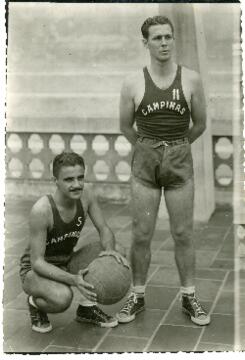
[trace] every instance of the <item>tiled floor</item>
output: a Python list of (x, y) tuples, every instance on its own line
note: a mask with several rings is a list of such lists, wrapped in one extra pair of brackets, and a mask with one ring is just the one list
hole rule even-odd
[[(71, 306), (65, 313), (50, 315), (54, 330), (48, 334), (36, 334), (31, 329), (26, 304), (26, 295), (23, 293), (18, 275), (18, 266), (19, 258), (23, 250), (28, 233), (27, 219), (29, 211), (33, 201), (25, 201), (9, 199), (6, 203), (6, 226), (4, 284), (4, 352), (68, 353), (99, 352), (143, 352), (155, 351), (159, 352), (172, 351), (227, 351), (236, 349), (236, 342), (238, 331), (240, 335), (241, 349), (245, 350), (245, 340), (242, 336), (245, 332), (245, 317), (244, 313), (245, 299), (245, 274), (241, 271), (240, 278), (239, 296), (240, 312), (235, 318), (234, 295), (234, 241), (233, 236), (232, 213), (230, 209), (224, 208), (217, 209), (208, 224), (196, 226), (195, 237), (197, 256), (197, 265), (196, 278), (197, 292), (204, 305), (212, 314), (212, 321), (210, 325), (205, 327), (195, 326), (181, 311), (179, 300), (179, 279), (174, 260), (173, 245), (167, 222), (159, 219), (152, 244), (152, 260), (149, 272), (146, 295), (146, 310), (137, 316), (136, 320), (128, 324), (121, 325), (113, 329), (104, 329), (88, 324), (82, 324), (74, 321), (74, 315), (77, 304), (76, 296)], [(102, 206), (106, 219), (116, 234), (117, 242), (128, 250), (130, 243), (130, 231), (131, 225), (130, 210), (128, 206), (106, 204)], [(83, 231), (81, 241), (86, 243), (98, 237), (89, 220)], [(109, 313), (116, 313), (125, 299), (113, 306), (102, 306)]]

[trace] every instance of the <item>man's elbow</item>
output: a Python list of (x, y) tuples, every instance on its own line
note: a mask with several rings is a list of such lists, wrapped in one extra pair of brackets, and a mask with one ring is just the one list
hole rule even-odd
[(124, 123), (123, 120), (120, 124), (120, 130), (123, 134), (127, 134), (131, 132), (132, 130), (132, 125), (127, 123)]
[(201, 125), (201, 129), (200, 127), (201, 134), (204, 133), (205, 129), (206, 131), (206, 123), (204, 123)]
[(196, 124), (196, 130), (199, 134), (200, 136), (206, 129), (206, 123), (204, 122), (202, 123)]

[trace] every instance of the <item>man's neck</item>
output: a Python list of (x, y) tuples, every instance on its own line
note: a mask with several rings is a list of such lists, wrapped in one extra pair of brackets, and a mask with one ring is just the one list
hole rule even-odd
[(73, 199), (68, 198), (63, 195), (57, 188), (54, 194), (54, 199), (56, 204), (61, 207), (68, 209), (72, 209), (76, 205), (76, 201)]
[(176, 71), (176, 64), (171, 60), (169, 60), (165, 62), (156, 61), (151, 60), (150, 69), (153, 74), (157, 76), (162, 77), (168, 76), (172, 73)]

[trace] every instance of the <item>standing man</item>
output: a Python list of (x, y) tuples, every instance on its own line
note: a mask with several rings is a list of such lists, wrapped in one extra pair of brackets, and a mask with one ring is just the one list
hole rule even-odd
[[(84, 186), (84, 175), (85, 167), (83, 158), (77, 154), (65, 152), (56, 156), (53, 162), (53, 174), (56, 185), (56, 190), (54, 194), (41, 197), (33, 206), (30, 215), (30, 232), (29, 243), (20, 261), (20, 273), (23, 289), (28, 295), (28, 305), (30, 313), (32, 330), (43, 333), (53, 330), (46, 313), (57, 313), (65, 311), (70, 305), (73, 297), (72, 289), (77, 288), (81, 295), (80, 304), (77, 309), (76, 319), (81, 322), (89, 322), (104, 327), (113, 327), (119, 324), (117, 319), (104, 313), (97, 305), (95, 292), (92, 285), (83, 280), (83, 275), (87, 273), (86, 265), (99, 255), (109, 254), (116, 257), (119, 262), (125, 262), (124, 258), (114, 251), (115, 240), (112, 232), (106, 223), (93, 192), (88, 186)], [(91, 219), (99, 234), (100, 242), (93, 245), (86, 254), (86, 259), (83, 253), (83, 248), (75, 252), (74, 250), (85, 222), (87, 213)]]
[[(141, 28), (144, 46), (149, 50), (150, 58), (150, 65), (141, 71), (125, 80), (121, 91), (120, 108), (120, 127), (122, 132), (134, 147), (134, 152), (132, 162), (132, 180), (131, 184), (133, 215), (132, 243), (130, 256), (133, 273), (133, 290), (125, 305), (117, 315), (119, 322), (124, 323), (134, 320), (136, 314), (144, 309), (144, 303), (145, 285), (151, 258), (150, 247), (158, 212), (162, 187), (164, 191), (166, 204), (169, 215), (170, 227), (175, 247), (175, 258), (180, 278), (183, 311), (188, 314), (194, 323), (200, 325), (207, 325), (210, 321), (210, 317), (202, 307), (195, 293), (194, 279), (195, 275), (195, 254), (193, 240), (193, 202), (194, 198), (193, 165), (191, 150), (191, 145), (205, 130), (206, 117), (204, 93), (201, 80), (199, 74), (177, 64), (173, 60), (174, 36), (173, 23), (165, 16), (155, 16), (145, 20)], [(190, 118), (193, 126), (189, 128)], [(133, 128), (136, 122), (137, 131)]]

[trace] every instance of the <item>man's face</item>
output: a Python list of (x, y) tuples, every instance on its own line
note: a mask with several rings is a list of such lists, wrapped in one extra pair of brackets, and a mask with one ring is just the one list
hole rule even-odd
[(69, 198), (72, 199), (78, 199), (81, 197), (84, 186), (84, 173), (85, 171), (83, 167), (79, 165), (74, 165), (76, 166), (62, 166), (60, 169), (58, 176), (56, 180), (56, 184), (59, 190), (64, 196)]
[(171, 28), (169, 24), (162, 24), (164, 25), (158, 24), (160, 25), (153, 25), (149, 27), (148, 32), (148, 39), (143, 40), (145, 45), (149, 50), (151, 57), (152, 57), (162, 62), (166, 61), (170, 59), (172, 54), (174, 43), (174, 39), (173, 34)]

